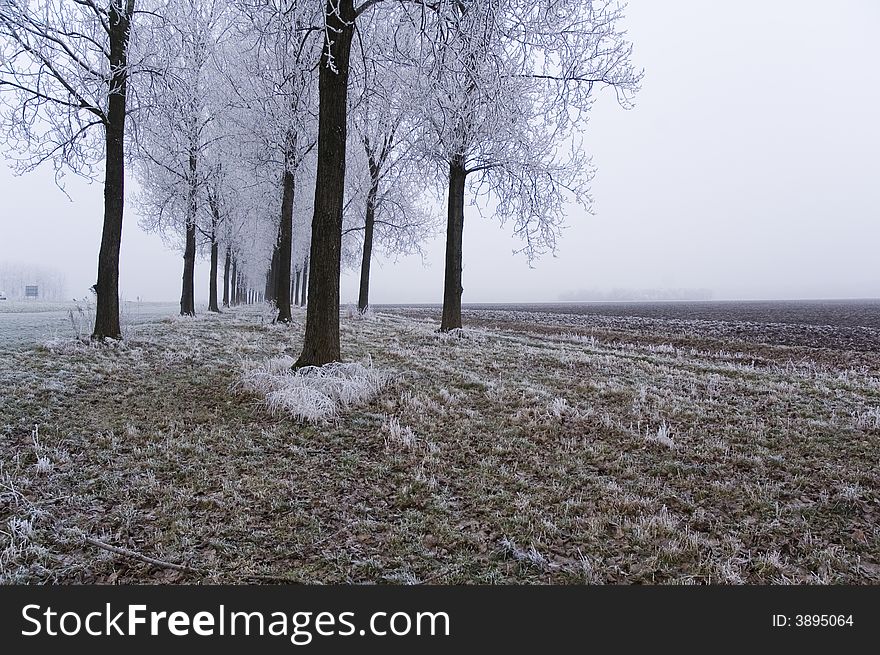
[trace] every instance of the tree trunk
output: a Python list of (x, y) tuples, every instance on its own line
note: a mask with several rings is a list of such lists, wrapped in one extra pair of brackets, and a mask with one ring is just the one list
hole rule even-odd
[(119, 257), (121, 242), (124, 205), (125, 152), (124, 143), (127, 89), (127, 50), (131, 17), (134, 10), (134, 0), (127, 0), (124, 10), (113, 2), (109, 4), (107, 23), (110, 43), (109, 66), (111, 73), (105, 139), (106, 148), (103, 228), (98, 260), (97, 282), (94, 287), (96, 294), (96, 311), (92, 340), (118, 339), (122, 337), (119, 318)]
[[(279, 254), (276, 275), (277, 282), (276, 291), (276, 306), (278, 310), (277, 322), (288, 323), (292, 321), (290, 291), (291, 283), (290, 279), (292, 248), (294, 188), (295, 174), (291, 167), (292, 148), (288, 148), (288, 153), (285, 157), (285, 169), (282, 182), (283, 192), (279, 233)], [(295, 148), (295, 139), (293, 145)]]
[(308, 273), (309, 271), (309, 261), (307, 257), (304, 262), (303, 271), (303, 283), (301, 293), (300, 305), (304, 307), (307, 306)]
[(267, 301), (271, 302), (276, 300), (277, 277), (279, 254), (280, 226), (279, 224), (279, 234), (276, 234), (276, 239), (272, 254), (269, 268), (267, 274), (264, 294)]
[(223, 307), (230, 307), (230, 276), (231, 254), (231, 246), (227, 244), (225, 255), (224, 267), (223, 284)]
[(194, 275), (196, 252), (197, 189), (196, 175), (197, 171), (197, 158), (195, 148), (190, 150), (189, 161), (189, 171), (188, 208), (186, 224), (184, 259), (184, 265), (180, 306), (180, 316), (195, 316), (194, 301)]
[(184, 264), (182, 290), (180, 305), (180, 315), (185, 316), (195, 316), (194, 303), (194, 276), (196, 241), (196, 227), (194, 222), (188, 221), (186, 225), (186, 239), (184, 255)]
[(375, 206), (378, 193), (378, 171), (372, 161), (370, 161), (371, 183), (366, 203), (364, 236), (358, 304), (359, 313), (365, 313), (369, 305), (369, 283), (375, 219)]
[(232, 262), (232, 271), (230, 281), (230, 300), (232, 305), (238, 305), (238, 280), (237, 257), (233, 257)]
[(217, 288), (218, 276), (218, 244), (215, 233), (212, 229), (211, 240), (211, 252), (210, 275), (209, 303), (208, 311), (219, 313)]
[(448, 199), (448, 214), (446, 238), (446, 253), (443, 310), (440, 330), (445, 332), (462, 326), (461, 316), (462, 276), (462, 255), (465, 181), (467, 175), (463, 163), (454, 160), (450, 165)]
[(301, 305), (300, 298), (300, 279), (301, 273), (299, 267), (295, 272), (295, 286), (293, 296), (294, 303), (297, 305)]
[(329, 44), (322, 49), (319, 78), (318, 162), (310, 254), (310, 260), (316, 264), (308, 282), (308, 305), (303, 350), (294, 367), (326, 364), (340, 359), (339, 327), (340, 266), (345, 166), (347, 116), (347, 97), (350, 53), (356, 15), (352, 0), (327, 0), (325, 16)]

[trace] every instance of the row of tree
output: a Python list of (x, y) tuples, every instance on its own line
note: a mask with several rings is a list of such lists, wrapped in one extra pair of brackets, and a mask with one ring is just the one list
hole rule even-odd
[(567, 202), (590, 203), (587, 187), (593, 170), (577, 139), (598, 87), (613, 87), (621, 104), (627, 105), (642, 76), (630, 64), (631, 48), (619, 26), (623, 7), (609, 0), (310, 0), (136, 0), (79, 0), (0, 0), (0, 130), (26, 170), (48, 160), (87, 176), (103, 162), (105, 191), (104, 225), (98, 270), (95, 339), (119, 337), (118, 272), (126, 163), (132, 163), (139, 182), (137, 201), (145, 228), (157, 230), (184, 250), (181, 314), (194, 314), (194, 263), (200, 249), (211, 258), (210, 309), (218, 312), (218, 279), (222, 252), (224, 305), (248, 295), (274, 301), (280, 322), (290, 321), (292, 299), (308, 294), (305, 341), (297, 367), (339, 360), (339, 282), (342, 264), (361, 265), (359, 308), (368, 307), (370, 267), (376, 245), (393, 254), (418, 251), (421, 241), (439, 227), (430, 207), (446, 202), (446, 262), (441, 330), (461, 327), (463, 213), (468, 196), (520, 236), (528, 259), (555, 248)]

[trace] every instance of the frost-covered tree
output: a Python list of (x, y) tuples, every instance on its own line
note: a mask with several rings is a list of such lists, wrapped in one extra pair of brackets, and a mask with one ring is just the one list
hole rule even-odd
[(447, 181), (446, 263), (441, 331), (461, 327), (462, 247), (466, 190), (494, 204), (493, 213), (502, 224), (511, 221), (529, 259), (554, 248), (568, 200), (589, 204), (587, 185), (591, 175), (589, 160), (577, 144), (577, 135), (591, 106), (595, 87), (613, 87), (621, 103), (627, 106), (642, 77), (630, 64), (631, 48), (619, 26), (623, 9), (617, 2), (584, 0), (554, 0), (536, 3), (529, 0), (440, 0), (436, 23), (422, 33), (425, 42), (414, 65), (419, 67), (425, 114), (423, 139), (425, 159), (434, 163), (436, 177)]
[[(397, 51), (405, 48), (404, 39), (410, 37), (410, 47), (415, 44), (412, 28), (400, 24), (407, 16), (401, 12), (386, 11), (382, 14), (376, 13), (363, 20), (358, 33), (363, 56), (354, 59), (346, 183), (350, 196), (345, 205), (344, 237), (360, 237), (357, 264), (360, 268), (358, 308), (363, 313), (369, 306), (370, 271), (375, 245), (394, 256), (419, 252), (421, 243), (433, 233), (435, 220), (424, 200), (424, 176), (417, 157), (418, 122), (422, 117), (418, 109), (420, 99), (414, 94), (419, 90), (412, 77), (412, 69), (396, 65)], [(343, 242), (344, 260), (347, 248)]]
[[(219, 251), (224, 227), (229, 220), (227, 204), (225, 196), (228, 191), (222, 163), (218, 163), (212, 170), (206, 181), (206, 192), (209, 215), (208, 228), (206, 235), (210, 246), (209, 293), (208, 311), (218, 313), (220, 312), (217, 286), (219, 270)], [(224, 274), (224, 302), (228, 306), (228, 291), (225, 286), (228, 282), (231, 251), (227, 248), (227, 256)]]
[(317, 179), (312, 227), (310, 297), (303, 350), (295, 366), (318, 365), (339, 359), (339, 280), (345, 184), (348, 89), (352, 41), (359, 18), (369, 11), (404, 15), (398, 26), (419, 32), (421, 42), (409, 64), (420, 72), (420, 90), (429, 127), (424, 131), (425, 161), (434, 161), (447, 181), (447, 263), (442, 330), (461, 326), (461, 251), (465, 188), (469, 182), (473, 190), (494, 196), (501, 221), (514, 220), (517, 232), (526, 240), (525, 249), (531, 256), (555, 244), (564, 200), (569, 196), (585, 201), (584, 156), (575, 148), (567, 158), (560, 151), (589, 107), (594, 86), (614, 86), (624, 104), (637, 87), (640, 75), (629, 66), (630, 48), (618, 26), (623, 10), (617, 3), (586, 0), (548, 0), (536, 3), (528, 0), (365, 0), (358, 5), (352, 0), (325, 0), (323, 25), (324, 39), (319, 76), (319, 123)]
[[(326, 0), (323, 9), (321, 56), (319, 66), (319, 81), (317, 167), (309, 260), (308, 303), (303, 349), (294, 367), (321, 365), (340, 359), (339, 330), (339, 296), (347, 130), (348, 88), (351, 49), (357, 15), (354, 0)], [(368, 0), (361, 7), (361, 12), (372, 2)]]
[(277, 213), (269, 220), (275, 227), (265, 284), (265, 297), (276, 304), (278, 322), (289, 322), (291, 318), (291, 274), (297, 227), (301, 224), (294, 215), (300, 192), (310, 192), (301, 169), (316, 143), (316, 65), (320, 52), (320, 34), (315, 25), (320, 16), (320, 6), (313, 2), (236, 0), (235, 5), (239, 14), (237, 29), (240, 40), (234, 77), (229, 75), (229, 83), (233, 86), (242, 126), (247, 133), (244, 138), (261, 145), (255, 152), (258, 156), (253, 165), (276, 177), (275, 191), (267, 192), (278, 196)]
[(311, 221), (313, 210), (317, 155), (313, 149), (298, 167), (296, 181), (299, 190), (295, 193), (294, 212), (294, 241), (292, 251), (292, 275), (296, 275), (296, 281), (292, 279), (292, 302), (296, 305), (306, 306), (306, 285), (308, 281), (308, 260), (311, 243)]
[[(0, 131), (11, 150), (20, 153), (19, 167), (27, 172), (45, 161), (53, 161), (58, 176), (65, 171), (92, 177), (96, 166), (104, 166), (104, 217), (95, 288), (97, 299), (93, 339), (120, 338), (118, 280), (124, 201), (126, 116), (131, 112), (130, 98), (133, 82), (140, 82), (141, 73), (150, 72), (149, 51), (139, 46), (150, 42), (149, 27), (156, 21), (153, 11), (136, 11), (135, 0), (1, 0), (0, 5)], [(143, 8), (144, 0), (138, 0), (138, 6)]]
[(224, 0), (170, 0), (165, 7), (162, 27), (156, 33), (155, 58), (161, 62), (164, 73), (153, 80), (149, 92), (150, 110), (139, 113), (135, 124), (138, 148), (138, 175), (141, 186), (140, 203), (142, 216), (141, 225), (148, 229), (160, 231), (174, 238), (183, 235), (183, 270), (180, 315), (194, 315), (194, 275), (198, 232), (202, 233), (214, 246), (217, 232), (212, 224), (216, 217), (210, 207), (206, 207), (209, 173), (218, 171), (216, 166), (205, 165), (206, 152), (224, 135), (217, 125), (223, 105), (215, 59), (218, 41), (225, 28), (227, 6)]
[(356, 4), (354, 0), (324, 0), (322, 19), (319, 26), (323, 37), (319, 67), (317, 167), (308, 269), (309, 273), (306, 293), (309, 299), (303, 348), (294, 368), (312, 365), (321, 365), (340, 359), (339, 326), (339, 299), (345, 190), (348, 96), (352, 45), (359, 17), (373, 11), (399, 11), (408, 7), (412, 24), (418, 25), (426, 20), (426, 15), (437, 11), (437, 6), (426, 0), (364, 0)]

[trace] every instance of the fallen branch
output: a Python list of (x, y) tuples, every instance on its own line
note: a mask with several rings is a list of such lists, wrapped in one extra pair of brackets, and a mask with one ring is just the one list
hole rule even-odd
[(85, 541), (97, 547), (113, 553), (139, 560), (146, 563), (165, 568), (191, 573), (202, 574), (202, 571), (180, 564), (164, 561), (147, 556), (128, 549), (111, 545), (87, 535), (82, 535)]

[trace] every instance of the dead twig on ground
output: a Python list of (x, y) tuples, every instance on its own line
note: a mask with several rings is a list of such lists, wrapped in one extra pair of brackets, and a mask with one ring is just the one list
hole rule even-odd
[(84, 540), (88, 543), (104, 550), (117, 554), (139, 560), (146, 563), (161, 567), (194, 574), (204, 575), (205, 572), (185, 565), (165, 561), (150, 557), (129, 549), (115, 546), (89, 536), (83, 535)]

